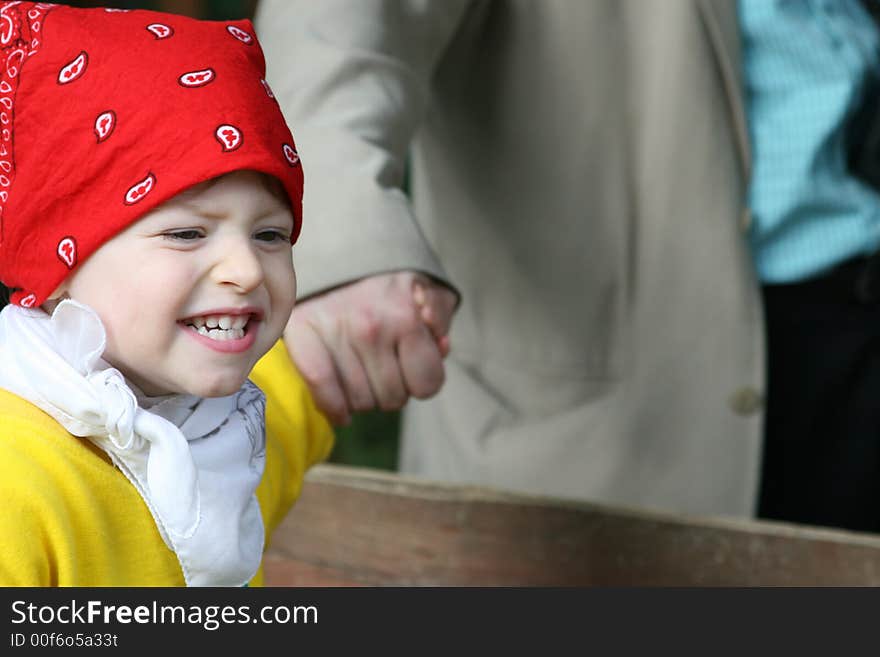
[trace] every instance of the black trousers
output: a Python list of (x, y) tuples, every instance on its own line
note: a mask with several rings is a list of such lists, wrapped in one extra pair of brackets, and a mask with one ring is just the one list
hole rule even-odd
[(768, 350), (768, 379), (764, 453), (758, 515), (765, 518), (880, 533), (880, 255), (851, 260), (818, 279), (790, 285), (768, 285), (763, 288)]

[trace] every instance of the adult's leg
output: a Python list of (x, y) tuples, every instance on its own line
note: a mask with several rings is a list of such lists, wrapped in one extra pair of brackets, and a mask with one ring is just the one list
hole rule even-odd
[(758, 514), (762, 517), (811, 524), (875, 532), (880, 531), (880, 265), (880, 258), (851, 260), (823, 277), (797, 284), (764, 286), (764, 295), (768, 351), (768, 383), (764, 457)]

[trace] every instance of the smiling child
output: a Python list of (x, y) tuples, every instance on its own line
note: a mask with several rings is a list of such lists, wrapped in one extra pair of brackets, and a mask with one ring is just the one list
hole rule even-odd
[(333, 438), (279, 341), (295, 302), (296, 282), (290, 247), (300, 231), (303, 178), (293, 139), (267, 84), (262, 53), (249, 21), (213, 22), (138, 10), (84, 9), (22, 1), (0, 7), (0, 12), (0, 205), (0, 280), (13, 291), (10, 304), (0, 312), (0, 449), (0, 585), (143, 585), (238, 586), (261, 581), (260, 566), (266, 540), (298, 495), (305, 469), (328, 454)]

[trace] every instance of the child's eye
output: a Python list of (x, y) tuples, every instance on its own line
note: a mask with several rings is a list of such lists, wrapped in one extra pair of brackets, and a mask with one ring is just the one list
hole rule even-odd
[(193, 229), (187, 229), (185, 230), (170, 231), (162, 234), (163, 238), (179, 241), (193, 241), (202, 237), (201, 231)]
[(269, 242), (289, 242), (290, 238), (290, 234), (280, 230), (273, 229), (271, 230), (263, 230), (255, 234), (255, 238), (260, 241)]

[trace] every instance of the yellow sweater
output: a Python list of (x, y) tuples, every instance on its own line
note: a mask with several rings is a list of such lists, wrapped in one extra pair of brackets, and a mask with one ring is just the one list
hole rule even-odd
[[(102, 451), (86, 439), (75, 438), (46, 413), (16, 395), (0, 389), (0, 586), (184, 586), (184, 579), (176, 556), (164, 543), (147, 508), (137, 491)], [(305, 386), (280, 341), (256, 366), (250, 378), (267, 396), (266, 468), (257, 493), (266, 530), (266, 543), (299, 494), (306, 469), (327, 456), (334, 440), (331, 428), (314, 406)], [(262, 585), (262, 567), (251, 584)]]

